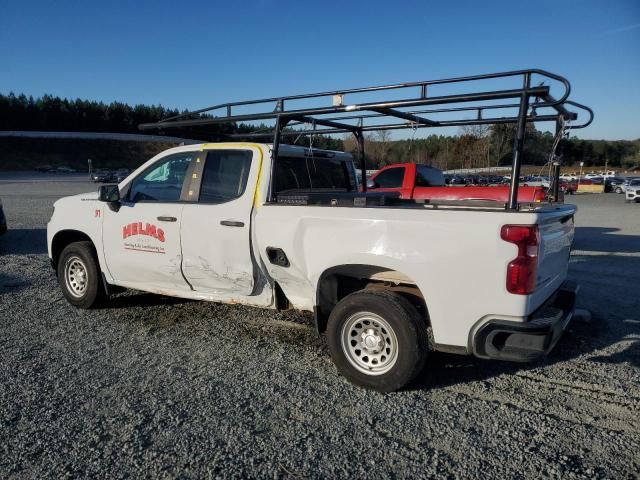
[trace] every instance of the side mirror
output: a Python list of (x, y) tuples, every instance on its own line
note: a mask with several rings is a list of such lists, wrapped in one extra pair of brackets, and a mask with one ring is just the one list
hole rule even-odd
[(367, 190), (368, 189), (373, 189), (378, 188), (378, 186), (374, 180), (368, 179), (366, 183)]
[(99, 187), (99, 200), (102, 202), (108, 203), (109, 208), (113, 211), (118, 211), (120, 207), (120, 194), (119, 190), (118, 185), (104, 185)]
[(99, 193), (99, 200), (103, 202), (112, 203), (120, 201), (120, 193), (117, 185), (104, 185), (100, 186)]

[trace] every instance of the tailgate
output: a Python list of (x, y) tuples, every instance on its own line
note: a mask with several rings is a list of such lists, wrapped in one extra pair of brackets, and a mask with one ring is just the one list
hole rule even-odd
[(570, 252), (574, 236), (574, 215), (577, 209), (572, 205), (565, 205), (552, 211), (540, 212), (538, 221), (540, 241), (538, 260), (536, 287), (535, 291), (532, 295), (530, 307), (536, 308), (558, 289), (567, 276)]

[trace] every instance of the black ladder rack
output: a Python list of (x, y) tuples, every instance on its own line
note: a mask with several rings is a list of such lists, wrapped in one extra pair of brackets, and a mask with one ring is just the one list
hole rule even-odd
[[(274, 182), (275, 169), (281, 137), (285, 135), (303, 135), (352, 133), (358, 141), (363, 187), (366, 191), (366, 173), (364, 149), (364, 133), (372, 131), (512, 123), (518, 124), (514, 141), (510, 193), (506, 209), (518, 209), (517, 197), (526, 122), (555, 122), (557, 135), (563, 127), (572, 129), (583, 128), (592, 123), (594, 113), (590, 108), (569, 100), (571, 86), (566, 78), (543, 70), (531, 69), (514, 71), (400, 84), (350, 89), (219, 104), (139, 126), (140, 130), (199, 127), (215, 124), (275, 120), (273, 130), (228, 135), (233, 138), (260, 138), (269, 137), (273, 138), (271, 174), (268, 201), (275, 201)], [(480, 89), (444, 95), (429, 96), (429, 87), (440, 85), (461, 87), (472, 83), (483, 84), (505, 79), (519, 80), (521, 87), (508, 89)], [(435, 120), (424, 115), (445, 113), (456, 115), (472, 112), (475, 118), (457, 118), (445, 120)], [(563, 87), (562, 96), (554, 97), (545, 82), (559, 84)], [(566, 126), (565, 122), (575, 122), (579, 117), (574, 108), (586, 112), (589, 118), (580, 124)], [(394, 99), (371, 101), (371, 96), (386, 93)], [(557, 199), (559, 168), (555, 168), (554, 187)], [(534, 75), (542, 78), (542, 83), (532, 87), (532, 79)], [(301, 108), (297, 104), (305, 102), (320, 104)], [(460, 106), (423, 109), (419, 107), (433, 107), (451, 104)], [(302, 128), (284, 130), (286, 126)], [(517, 108), (517, 115), (508, 112)], [(511, 103), (498, 103), (510, 99)]]

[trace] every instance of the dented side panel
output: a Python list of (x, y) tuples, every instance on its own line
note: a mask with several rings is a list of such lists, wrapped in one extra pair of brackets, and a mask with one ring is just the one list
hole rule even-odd
[(242, 150), (251, 152), (251, 163), (243, 193), (238, 198), (220, 203), (186, 203), (182, 215), (182, 235), (183, 269), (184, 275), (194, 291), (199, 292), (217, 294), (232, 293), (237, 296), (248, 296), (255, 292), (258, 269), (252, 252), (251, 239), (251, 222), (255, 192), (258, 187), (259, 174), (262, 164), (263, 153), (261, 149), (249, 144), (212, 144), (205, 146), (207, 151), (216, 149), (223, 150)]
[[(470, 329), (477, 320), (490, 312), (522, 318), (530, 308), (526, 296), (509, 295), (505, 288), (505, 274), (508, 263), (513, 256), (511, 245), (499, 240), (501, 225), (514, 221), (514, 213), (497, 212), (374, 208), (340, 208), (305, 206), (267, 205), (261, 207), (257, 219), (259, 249), (264, 258), (266, 247), (281, 247), (289, 258), (290, 267), (282, 267), (265, 262), (270, 276), (278, 282), (289, 299), (299, 309), (312, 310), (316, 302), (318, 283), (323, 273), (336, 266), (369, 265), (398, 272), (405, 283), (415, 283), (425, 298), (436, 343), (466, 346)], [(535, 214), (517, 213), (518, 223), (537, 223)]]

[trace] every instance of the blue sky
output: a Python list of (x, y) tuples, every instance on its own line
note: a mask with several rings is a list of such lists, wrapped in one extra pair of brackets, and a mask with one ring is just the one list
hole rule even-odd
[(533, 67), (562, 74), (572, 81), (574, 99), (593, 107), (597, 114), (594, 125), (577, 133), (581, 138), (640, 139), (640, 0), (516, 2), (512, 1), (320, 1), (248, 0), (240, 2), (192, 1), (21, 1), (0, 0), (0, 91), (38, 96), (47, 93), (66, 97), (195, 108), (226, 101), (419, 80)]

